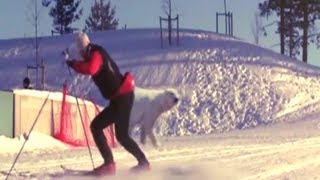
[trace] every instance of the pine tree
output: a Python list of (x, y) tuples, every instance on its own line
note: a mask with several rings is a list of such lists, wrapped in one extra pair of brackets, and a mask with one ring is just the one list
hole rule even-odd
[(308, 55), (308, 48), (309, 42), (315, 42), (316, 38), (320, 36), (315, 30), (315, 21), (320, 18), (320, 0), (266, 0), (258, 5), (261, 12), (261, 16), (268, 17), (274, 13), (278, 16), (280, 16), (280, 22), (278, 22), (278, 32), (280, 36), (281, 53), (285, 55), (285, 50), (292, 57), (300, 54), (300, 47), (302, 47), (302, 60), (307, 63)]
[(42, 0), (42, 2), (43, 6), (48, 7), (53, 2), (56, 4), (51, 7), (49, 14), (53, 19), (53, 27), (55, 31), (60, 33), (61, 34), (73, 33), (74, 28), (70, 27), (72, 23), (80, 19), (80, 17), (82, 14), (82, 9), (78, 10), (81, 0)]
[(86, 23), (84, 30), (87, 31), (99, 31), (111, 29), (116, 29), (118, 25), (118, 19), (115, 18), (115, 7), (111, 8), (111, 4), (110, 1), (106, 4), (105, 5), (105, 0), (100, 0), (99, 2), (97, 1), (96, 0), (94, 4), (91, 8), (91, 13), (87, 20), (85, 21)]
[(320, 34), (316, 32), (315, 25), (315, 21), (320, 19), (320, 1), (318, 0), (304, 0), (302, 1), (298, 1), (300, 2), (298, 7), (299, 11), (298, 13), (298, 17), (300, 20), (300, 28), (303, 32), (302, 39), (302, 60), (307, 63), (308, 59), (308, 50), (309, 40), (311, 41), (309, 42), (314, 42), (314, 38)]
[(297, 5), (298, 7), (297, 1), (286, 0), (288, 1), (284, 1), (285, 5), (284, 16), (284, 25), (285, 29), (284, 33), (285, 49), (285, 54), (293, 58), (296, 58), (299, 54), (300, 56), (300, 46), (299, 42), (300, 36), (300, 32), (298, 27), (299, 23), (295, 15), (297, 12)]
[(285, 53), (285, 36), (284, 34), (286, 29), (285, 24), (284, 17), (285, 19), (284, 11), (285, 13), (286, 0), (267, 0), (262, 3), (259, 4), (259, 8), (261, 12), (261, 16), (268, 18), (270, 16), (274, 13), (276, 13), (278, 17), (279, 15), (280, 17), (280, 22), (278, 22), (278, 29), (277, 33), (281, 34), (280, 35), (280, 53), (283, 54)]
[(299, 44), (300, 38), (299, 23), (296, 14), (297, 14), (298, 0), (267, 0), (259, 4), (259, 8), (261, 12), (261, 16), (268, 18), (270, 16), (274, 13), (280, 17), (280, 21), (276, 21), (268, 25), (278, 24), (276, 33), (280, 34), (280, 53), (287, 55), (293, 58), (300, 54), (300, 42)]

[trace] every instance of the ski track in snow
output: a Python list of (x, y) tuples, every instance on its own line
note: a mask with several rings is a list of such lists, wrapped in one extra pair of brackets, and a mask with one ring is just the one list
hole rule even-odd
[[(113, 178), (118, 179), (131, 177), (138, 179), (195, 179), (199, 178), (206, 179), (239, 179), (243, 180), (266, 179), (300, 179), (302, 175), (303, 179), (314, 179), (319, 178), (317, 169), (320, 165), (320, 154), (318, 153), (320, 148), (320, 133), (318, 128), (319, 120), (310, 117), (308, 121), (285, 123), (239, 131), (192, 137), (161, 137), (162, 145), (158, 150), (150, 146), (142, 146), (152, 164), (152, 171), (141, 175), (132, 175), (126, 171), (137, 162), (132, 157), (121, 148), (114, 149), (114, 155), (120, 172)], [(19, 179), (30, 178), (37, 179), (48, 179), (75, 178), (76, 176), (65, 174), (59, 166), (63, 165), (77, 169), (92, 169), (87, 148), (76, 148), (71, 150), (49, 151), (39, 151), (39, 153), (23, 152), (16, 166), (16, 170), (21, 173), (12, 172), (12, 179)], [(1, 155), (2, 162), (0, 166), (0, 171), (7, 171), (10, 167), (12, 160), (14, 154)], [(93, 154), (96, 166), (101, 162), (100, 156), (95, 148)], [(304, 131), (305, 127), (309, 129), (309, 132)]]

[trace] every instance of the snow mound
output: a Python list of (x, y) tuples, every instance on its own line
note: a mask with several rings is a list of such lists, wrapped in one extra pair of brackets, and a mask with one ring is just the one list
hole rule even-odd
[[(169, 47), (166, 41), (163, 50), (160, 46), (160, 31), (155, 29), (127, 29), (129, 30), (108, 31), (89, 34), (92, 42), (97, 43), (105, 47), (120, 67), (122, 72), (130, 71), (134, 74), (137, 86), (151, 88), (173, 88), (178, 90), (181, 97), (180, 105), (161, 116), (157, 125), (157, 133), (161, 135), (179, 136), (184, 135), (207, 134), (218, 131), (226, 131), (247, 128), (302, 117), (320, 109), (320, 95), (317, 91), (320, 87), (320, 73), (319, 68), (299, 62), (271, 51), (235, 38), (225, 36), (206, 31), (182, 30), (180, 34), (180, 45)], [(54, 37), (45, 37), (41, 39), (40, 53), (46, 66), (46, 88), (50, 90), (57, 90), (61, 91), (63, 82), (67, 81), (69, 85), (69, 93), (76, 95), (86, 97), (92, 96), (96, 102), (103, 106), (107, 103), (100, 94), (89, 77), (74, 74), (70, 76), (67, 68), (63, 62), (61, 52), (66, 48), (73, 49), (73, 35)], [(15, 88), (21, 85), (25, 70), (24, 65), (33, 61), (32, 39), (8, 40), (0, 42), (0, 70), (2, 74), (0, 81), (9, 82), (1, 86), (5, 89)], [(12, 71), (17, 72), (13, 76)]]
[(41, 152), (41, 151), (45, 150), (47, 151), (51, 149), (58, 150), (56, 149), (61, 150), (70, 148), (70, 146), (66, 144), (65, 144), (58, 140), (52, 137), (51, 136), (36, 132), (32, 132), (29, 137), (25, 134), (22, 135), (18, 138), (14, 138), (14, 139), (6, 137), (2, 135), (0, 138), (1, 146), (6, 148), (1, 148), (0, 151), (1, 154), (9, 153), (14, 152), (19, 152), (20, 149), (25, 141), (27, 140), (27, 141), (24, 148), (24, 152), (33, 151), (31, 152), (37, 151)]

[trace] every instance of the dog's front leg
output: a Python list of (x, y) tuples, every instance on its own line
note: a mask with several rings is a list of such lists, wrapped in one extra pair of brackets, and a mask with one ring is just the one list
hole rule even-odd
[(144, 125), (142, 125), (141, 128), (140, 137), (140, 141), (142, 144), (146, 144), (146, 131)]
[(156, 120), (159, 115), (160, 114), (156, 111), (158, 110), (154, 108), (149, 111), (143, 116), (143, 121), (141, 133), (141, 139), (140, 137), (141, 143), (145, 144), (146, 142), (146, 136), (154, 136), (150, 138), (152, 142), (152, 143), (156, 143), (155, 136), (153, 134), (153, 128)]

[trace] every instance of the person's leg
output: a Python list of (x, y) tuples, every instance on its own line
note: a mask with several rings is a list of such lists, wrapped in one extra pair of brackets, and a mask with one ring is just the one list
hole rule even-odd
[(111, 103), (108, 107), (107, 107), (95, 117), (90, 126), (93, 137), (97, 147), (99, 149), (100, 153), (104, 160), (105, 165), (106, 164), (113, 163), (114, 161), (111, 149), (110, 148), (108, 145), (107, 140), (105, 136), (103, 131), (104, 129), (105, 128), (110, 125), (114, 122), (113, 115), (114, 117), (114, 108)]
[(116, 103), (117, 113), (115, 121), (115, 127), (116, 137), (120, 144), (138, 160), (139, 164), (145, 164), (145, 163), (149, 164), (145, 155), (134, 140), (130, 137), (128, 131), (130, 116), (134, 98), (134, 94), (133, 93), (129, 93), (125, 95), (117, 98)]

